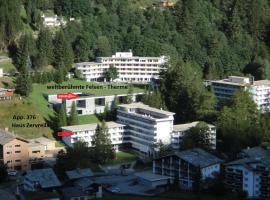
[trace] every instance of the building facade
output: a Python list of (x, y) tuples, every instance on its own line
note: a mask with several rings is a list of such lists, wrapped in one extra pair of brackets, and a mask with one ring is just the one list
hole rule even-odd
[(248, 91), (256, 104), (259, 110), (263, 111), (261, 112), (266, 112), (270, 110), (270, 81), (268, 80), (262, 80), (254, 81), (253, 78), (243, 77), (233, 76), (229, 76), (229, 78), (227, 79), (211, 81), (211, 86), (217, 98), (218, 102), (226, 101), (232, 99), (232, 96), (233, 98), (235, 92), (241, 90)]
[(165, 64), (168, 60), (167, 56), (153, 57), (143, 57), (133, 56), (133, 52), (116, 52), (116, 54), (111, 57), (98, 57), (95, 62), (85, 62), (76, 64), (76, 70), (80, 71), (82, 75), (88, 82), (95, 81), (104, 80), (105, 73), (109, 68), (111, 66), (117, 68), (119, 77), (115, 81), (124, 82), (149, 82), (153, 79), (159, 79), (159, 72), (163, 69), (165, 69)]
[[(78, 125), (62, 127), (62, 130), (72, 132), (73, 134), (72, 136), (68, 137), (63, 137), (62, 139), (65, 144), (71, 147), (73, 147), (75, 142), (80, 141), (82, 141), (87, 142), (90, 147), (92, 146), (93, 140), (96, 130), (98, 123), (93, 123), (95, 124), (90, 124)], [(124, 143), (123, 138), (125, 125), (123, 124), (118, 123), (114, 122), (106, 122), (106, 125), (108, 129), (108, 133), (110, 137), (110, 139), (115, 150), (118, 151), (119, 146)]]
[(6, 163), (8, 171), (9, 170), (26, 170), (30, 169), (28, 149), (28, 141), (24, 139), (17, 137), (13, 134), (7, 131), (3, 130), (0, 129), (0, 151), (1, 161), (2, 159), (5, 165)]
[(66, 25), (66, 21), (62, 18), (61, 18), (56, 15), (50, 16), (45, 16), (44, 13), (41, 17), (43, 20), (43, 25), (46, 27), (60, 27), (62, 25)]
[(12, 99), (14, 94), (14, 90), (12, 89), (10, 89), (0, 88), (0, 101), (3, 100), (11, 100)]
[[(181, 148), (181, 144), (184, 137), (187, 131), (191, 128), (196, 126), (199, 122), (197, 121), (195, 122), (183, 124), (174, 125), (173, 128), (173, 130), (171, 138), (171, 144), (172, 148), (176, 149), (180, 149)], [(209, 139), (211, 146), (212, 149), (216, 149), (216, 128), (214, 125), (208, 124), (209, 130)]]
[(205, 181), (215, 179), (220, 172), (220, 167), (222, 160), (203, 150), (198, 148), (192, 149), (178, 152), (173, 155), (169, 155), (164, 157), (158, 158), (153, 160), (153, 173), (168, 176), (172, 179), (179, 179), (179, 185), (184, 189), (192, 189), (196, 180), (200, 173), (201, 177), (201, 181)]
[(245, 158), (228, 163), (225, 165), (224, 178), (224, 182), (227, 189), (234, 192), (245, 191), (249, 198), (266, 199), (270, 197), (270, 157), (265, 157), (261, 158), (257, 157), (258, 158)]
[[(77, 110), (78, 115), (89, 115), (97, 113), (103, 113), (106, 106), (107, 106), (109, 110), (110, 110), (114, 103), (117, 97), (119, 103), (123, 102), (124, 100), (128, 95), (129, 94), (108, 95), (97, 96), (88, 94), (80, 93), (76, 93), (79, 97), (75, 99), (71, 100), (67, 100), (57, 99), (57, 95), (56, 94), (52, 95), (48, 95), (48, 102), (54, 105), (56, 110), (60, 109), (60, 104), (65, 104), (67, 113), (67, 115), (69, 115), (72, 107), (72, 103), (75, 102), (75, 103)], [(141, 100), (144, 93), (134, 93), (133, 92), (132, 97), (133, 102), (137, 102), (137, 101)]]
[(173, 131), (173, 124), (174, 116), (173, 118), (174, 113), (154, 108), (148, 106), (141, 103), (133, 103), (131, 104), (124, 104), (120, 105), (117, 111), (117, 121), (122, 124), (126, 124), (126, 129), (124, 137), (124, 141), (130, 143), (133, 149), (134, 149), (146, 156), (152, 156), (155, 150), (155, 145), (159, 142), (166, 144), (170, 144), (171, 138), (171, 134)]

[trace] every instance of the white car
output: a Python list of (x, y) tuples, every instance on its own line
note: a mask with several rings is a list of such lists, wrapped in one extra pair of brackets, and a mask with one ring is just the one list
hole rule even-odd
[(120, 191), (120, 189), (116, 187), (114, 188), (112, 188), (111, 192), (115, 193), (119, 193)]
[(16, 176), (18, 173), (18, 171), (16, 170), (8, 170), (7, 172), (9, 176)]

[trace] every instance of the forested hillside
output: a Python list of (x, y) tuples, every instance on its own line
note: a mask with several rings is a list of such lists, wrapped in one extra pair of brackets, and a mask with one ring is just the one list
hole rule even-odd
[[(26, 61), (25, 57), (30, 56), (33, 69), (37, 69), (52, 63), (57, 69), (63, 64), (69, 69), (73, 62), (92, 60), (97, 56), (107, 56), (116, 51), (125, 51), (131, 48), (135, 55), (142, 55), (146, 56), (166, 54), (170, 55), (173, 61), (180, 60), (187, 60), (192, 62), (194, 67), (198, 68), (206, 79), (225, 77), (230, 74), (252, 73), (257, 78), (270, 78), (270, 58), (269, 54), (270, 42), (270, 30), (269, 26), (270, 16), (269, 0), (179, 0), (174, 9), (154, 9), (148, 1), (143, 8), (143, 1), (127, 0), (46, 0), (42, 1), (36, 0), (2, 0), (0, 7), (0, 31), (1, 50), (10, 50), (18, 67), (22, 66)], [(77, 20), (70, 22), (62, 31), (52, 32), (42, 29), (40, 15), (49, 10), (67, 18), (73, 17)], [(35, 33), (39, 33), (36, 40), (31, 33), (26, 26), (30, 26)]]

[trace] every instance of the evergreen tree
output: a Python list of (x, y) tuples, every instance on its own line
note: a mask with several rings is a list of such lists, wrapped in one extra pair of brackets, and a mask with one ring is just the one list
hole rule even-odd
[(58, 69), (61, 67), (65, 68), (66, 71), (70, 69), (72, 65), (73, 61), (73, 53), (70, 42), (69, 41), (62, 30), (60, 30), (56, 35), (54, 41), (54, 64)]
[(21, 96), (25, 96), (28, 97), (32, 90), (32, 82), (31, 78), (28, 73), (25, 67), (23, 68), (25, 69), (21, 69), (21, 71), (17, 78), (16, 77), (15, 84), (15, 92), (21, 95)]
[(42, 29), (39, 34), (38, 37), (37, 42), (38, 56), (37, 60), (38, 59), (39, 66), (45, 66), (52, 63), (53, 59), (53, 47), (52, 36), (49, 30), (47, 29)]
[(207, 150), (211, 149), (211, 142), (210, 131), (208, 125), (204, 122), (199, 122), (196, 126), (191, 128), (187, 131), (186, 132), (183, 138), (181, 145), (181, 149), (182, 149), (201, 148)]
[(69, 118), (69, 122), (68, 125), (78, 125), (79, 123), (78, 115), (77, 110), (75, 103), (75, 101), (73, 101), (72, 104), (71, 110)]
[(106, 81), (112, 81), (118, 78), (118, 71), (116, 67), (112, 66), (108, 67), (110, 68), (105, 72), (105, 75)]
[(215, 103), (214, 98), (210, 95), (208, 95), (208, 92), (204, 86), (201, 78), (202, 76), (196, 65), (192, 63), (186, 62), (179, 62), (177, 65), (170, 67), (166, 73), (162, 74), (161, 87), (161, 92), (163, 95), (166, 104), (169, 110), (175, 112), (176, 114), (175, 118), (176, 122), (192, 121), (203, 118), (208, 118), (208, 114), (214, 113), (215, 109)]
[(96, 132), (94, 136), (93, 143), (93, 150), (95, 157), (95, 161), (98, 163), (103, 164), (112, 159), (115, 157), (115, 153), (112, 145), (110, 139), (108, 132), (108, 129), (105, 123), (105, 121), (102, 121), (101, 125), (98, 125), (96, 129)]
[(97, 38), (96, 49), (96, 55), (97, 57), (102, 56), (111, 56), (111, 46), (109, 41), (107, 37), (105, 36), (100, 36)]
[(250, 147), (259, 145), (262, 141), (264, 137), (264, 133), (261, 129), (260, 120), (260, 114), (258, 110), (257, 111), (257, 106), (252, 99), (249, 93), (245, 91), (239, 91), (235, 93), (235, 94), (231, 104), (229, 106), (225, 106), (220, 113), (218, 120), (218, 126), (220, 133), (219, 138), (222, 142), (220, 145), (221, 150), (231, 156), (235, 155), (237, 153), (242, 149), (250, 145)]
[(20, 70), (26, 68), (29, 70), (31, 66), (32, 57), (36, 54), (36, 50), (35, 41), (32, 36), (33, 35), (27, 34), (26, 34), (22, 36), (21, 37), (19, 41), (19, 45), (16, 53), (16, 57), (15, 64), (18, 70)]
[(53, 78), (55, 82), (59, 84), (63, 82), (65, 79), (65, 73), (64, 75), (65, 71), (65, 68), (63, 67), (61, 67), (54, 72), (54, 77)]
[(129, 104), (133, 102), (133, 85), (130, 84), (127, 92), (127, 95), (124, 99), (124, 103)]
[(81, 36), (78, 36), (75, 41), (73, 45), (74, 53), (74, 58), (75, 62), (84, 62), (88, 60), (88, 57), (90, 49), (89, 48), (87, 39)]
[(65, 126), (67, 126), (67, 119), (66, 108), (65, 104), (61, 104), (60, 110), (58, 114), (57, 121), (58, 128)]

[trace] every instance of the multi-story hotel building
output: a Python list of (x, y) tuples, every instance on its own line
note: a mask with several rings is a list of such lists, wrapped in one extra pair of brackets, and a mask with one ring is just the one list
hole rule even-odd
[(133, 56), (133, 52), (116, 52), (116, 54), (111, 57), (98, 57), (95, 62), (84, 62), (76, 64), (76, 70), (80, 71), (82, 75), (88, 82), (95, 81), (104, 80), (105, 73), (109, 68), (111, 66), (117, 68), (119, 77), (115, 81), (124, 82), (150, 82), (152, 78), (157, 79), (159, 78), (159, 72), (163, 69), (165, 69), (165, 64), (168, 60), (167, 56), (153, 57), (143, 57)]
[(179, 181), (179, 185), (184, 189), (192, 189), (195, 181), (198, 175), (201, 174), (201, 181), (205, 181), (207, 179), (214, 179), (220, 172), (220, 166), (223, 161), (215, 156), (199, 148), (195, 148), (187, 150), (178, 152), (173, 155), (169, 155), (164, 157), (158, 158), (153, 160), (153, 173), (168, 176), (173, 180), (177, 178)]
[(270, 156), (266, 157), (245, 158), (231, 162), (226, 164), (224, 173), (225, 175), (224, 180), (226, 188), (232, 191), (236, 192), (241, 191), (245, 191), (249, 198), (266, 199), (270, 197)]
[(124, 137), (124, 141), (130, 143), (133, 149), (135, 149), (141, 153), (145, 156), (152, 156), (155, 150), (155, 145), (159, 142), (166, 144), (170, 144), (171, 140), (171, 134), (173, 130), (173, 122), (174, 118), (173, 116), (175, 113), (170, 112), (150, 107), (141, 103), (134, 103), (128, 104), (120, 105), (117, 111), (117, 120), (118, 122), (126, 125), (126, 129)]
[[(96, 132), (96, 129), (98, 124), (94, 123), (92, 124), (76, 125), (72, 126), (68, 126), (62, 127), (62, 130), (72, 132), (73, 134), (72, 136), (68, 137), (63, 137), (62, 139), (65, 144), (71, 147), (73, 147), (75, 142), (80, 141), (82, 141), (87, 142), (90, 147), (92, 146), (93, 138)], [(125, 125), (114, 122), (110, 121), (112, 122), (106, 122), (106, 125), (108, 129), (108, 133), (110, 137), (110, 139), (115, 150), (118, 151), (119, 145), (123, 144), (123, 137)]]
[(270, 110), (270, 81), (268, 80), (264, 80), (254, 81), (251, 79), (247, 77), (229, 76), (229, 78), (227, 79), (211, 81), (211, 85), (214, 92), (216, 96), (218, 101), (231, 100), (234, 95), (235, 92), (239, 90), (243, 90), (248, 91), (251, 95), (252, 98), (257, 105), (258, 109), (264, 112)]
[[(183, 139), (186, 134), (186, 133), (190, 128), (195, 127), (200, 122), (198, 121), (195, 122), (183, 124), (174, 125), (173, 128), (173, 132), (171, 138), (171, 142), (172, 148), (179, 150), (181, 148), (181, 144)], [(216, 128), (214, 125), (208, 124), (209, 130), (209, 140), (212, 149), (216, 149)]]

